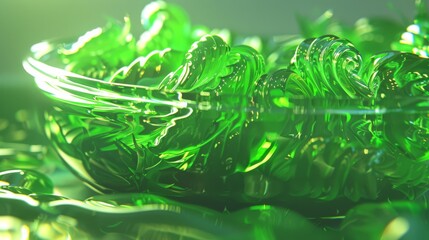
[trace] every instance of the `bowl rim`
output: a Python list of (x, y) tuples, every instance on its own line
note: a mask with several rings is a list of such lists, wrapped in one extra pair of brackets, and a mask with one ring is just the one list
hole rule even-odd
[[(237, 94), (220, 94), (214, 91), (180, 91), (160, 89), (159, 88), (140, 85), (114, 82), (110, 82), (103, 80), (89, 77), (66, 70), (58, 66), (49, 65), (47, 62), (50, 58), (58, 56), (58, 47), (67, 44), (67, 39), (59, 38), (40, 42), (35, 44), (30, 48), (30, 52), (22, 62), (24, 70), (28, 73), (33, 76), (37, 84), (41, 90), (47, 92), (39, 85), (41, 81), (44, 84), (60, 84), (63, 86), (70, 85), (91, 88), (93, 96), (107, 96), (102, 93), (108, 91), (110, 98), (118, 100), (153, 103), (180, 108), (195, 108), (203, 111), (201, 104), (206, 102), (210, 99), (215, 100), (233, 98), (238, 99), (235, 106), (216, 106), (214, 110), (221, 110), (271, 112), (286, 108), (287, 109), (298, 107), (302, 107), (309, 104), (311, 111), (305, 113), (318, 114), (323, 113), (342, 114), (349, 113), (354, 114), (381, 114), (398, 112), (407, 113), (412, 113), (429, 112), (429, 96), (390, 96), (385, 98), (375, 97), (363, 97), (355, 98), (347, 96), (279, 96), (277, 100), (288, 102), (282, 106), (274, 105), (270, 108), (266, 106), (249, 106), (246, 103), (253, 101), (251, 95)], [(129, 93), (138, 91), (157, 93), (157, 97), (149, 98), (142, 96)], [(125, 89), (130, 92), (119, 92), (109, 91), (108, 88), (112, 88)], [(408, 106), (418, 102), (417, 109), (408, 108)], [(174, 96), (175, 100), (170, 100), (164, 97), (167, 95)], [(90, 87), (92, 83), (103, 87)], [(79, 79), (78, 83), (70, 79)]]

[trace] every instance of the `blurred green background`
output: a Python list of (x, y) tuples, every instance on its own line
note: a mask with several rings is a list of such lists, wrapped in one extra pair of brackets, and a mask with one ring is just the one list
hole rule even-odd
[[(27, 86), (31, 86), (31, 78), (23, 71), (21, 63), (28, 52), (31, 45), (47, 39), (78, 36), (98, 26), (103, 26), (108, 18), (114, 18), (119, 19), (128, 14), (137, 27), (141, 10), (150, 0), (39, 0), (0, 0), (0, 85), (4, 93), (6, 89)], [(315, 19), (328, 9), (332, 10), (336, 18), (351, 24), (361, 17), (384, 16), (395, 18), (400, 22), (410, 21), (414, 14), (414, 0), (363, 0), (359, 1), (353, 0), (324, 0), (320, 1), (308, 0), (293, 1), (271, 0), (219, 0), (215, 1), (203, 0), (169, 0), (180, 5), (187, 10), (193, 23), (219, 28), (229, 28), (242, 34), (257, 34), (266, 35), (293, 34), (299, 32), (296, 20), (297, 15), (305, 16), (311, 19)], [(29, 98), (22, 98), (24, 104)], [(4, 94), (0, 99), (6, 100)], [(135, 32), (140, 31), (136, 27)]]

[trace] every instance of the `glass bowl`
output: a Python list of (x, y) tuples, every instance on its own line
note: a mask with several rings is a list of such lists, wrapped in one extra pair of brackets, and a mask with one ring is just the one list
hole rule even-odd
[(251, 205), (257, 203), (281, 205), (310, 212), (325, 207), (326, 211), (335, 211), (360, 201), (373, 201), (389, 199), (413, 199), (422, 196), (429, 186), (428, 147), (429, 105), (427, 96), (399, 97), (384, 99), (300, 97), (288, 96), (279, 92), (270, 95), (258, 94), (246, 96), (205, 91), (197, 92), (161, 91), (150, 87), (108, 82), (67, 71), (56, 50), (63, 41), (42, 42), (33, 46), (31, 55), (24, 61), (25, 70), (31, 74), (40, 90), (49, 97), (52, 108), (44, 113), (46, 134), (65, 163), (72, 172), (97, 191), (105, 193), (130, 192), (151, 193), (215, 207)]

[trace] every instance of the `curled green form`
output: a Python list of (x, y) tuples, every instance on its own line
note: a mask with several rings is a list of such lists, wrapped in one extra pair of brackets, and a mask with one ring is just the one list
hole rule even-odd
[(394, 42), (392, 44), (392, 49), (394, 50), (413, 53), (425, 58), (429, 57), (429, 39), (428, 41), (429, 33), (429, 15), (426, 2), (425, 0), (416, 0), (416, 5), (417, 13), (413, 24), (408, 26), (405, 32), (401, 36), (400, 41)]
[[(195, 85), (200, 85), (203, 93), (197, 108), (189, 117), (176, 122), (174, 127), (168, 129), (169, 133), (151, 150), (157, 152), (159, 148), (168, 150), (160, 156), (168, 157), (167, 152), (175, 153), (173, 151), (189, 153), (188, 167), (193, 171), (208, 171), (200, 169), (202, 164), (206, 170), (206, 165), (211, 165), (212, 170), (217, 169), (219, 175), (239, 171), (236, 167), (238, 163), (248, 161), (234, 150), (236, 139), (237, 133), (245, 120), (245, 114), (233, 109), (242, 105), (247, 101), (245, 97), (251, 95), (255, 86), (254, 82), (263, 74), (265, 65), (262, 56), (253, 49), (245, 45), (233, 47), (225, 53), (226, 49), (220, 48), (218, 43), (212, 41), (213, 39), (223, 45), (223, 40), (218, 37), (205, 36), (189, 53), (202, 53), (191, 60), (186, 60), (182, 67), (188, 70), (188, 65), (193, 69), (185, 72), (180, 67), (171, 79), (181, 71), (180, 78), (175, 80), (186, 86), (185, 81), (191, 81), (196, 82), (188, 86), (195, 91)], [(206, 136), (204, 141), (195, 144), (193, 148), (171, 149), (173, 142), (189, 143), (189, 136)], [(224, 54), (219, 56), (224, 62), (219, 62), (219, 59), (205, 60), (210, 58), (211, 55)], [(201, 133), (201, 127), (206, 128), (211, 136)], [(204, 46), (207, 37), (210, 37), (209, 46)], [(213, 114), (212, 109), (219, 109), (218, 114)], [(190, 167), (194, 164), (198, 166), (197, 170)], [(192, 129), (188, 126), (200, 126)], [(189, 89), (181, 89), (183, 93)], [(223, 102), (217, 101), (221, 97)], [(233, 97), (239, 94), (239, 98)], [(219, 116), (215, 120), (213, 116)], [(196, 74), (201, 71), (201, 75)], [(187, 129), (186, 133), (182, 129)], [(214, 131), (215, 127), (219, 130)]]
[(318, 38), (305, 40), (297, 47), (295, 55), (291, 62), (303, 79), (305, 79), (313, 92), (311, 96), (334, 96), (336, 97), (347, 96), (352, 98), (370, 96), (372, 94), (368, 89), (366, 81), (360, 77), (362, 65), (362, 59), (360, 54), (349, 41), (331, 35), (327, 35)]
[[(134, 84), (139, 83), (139, 85), (152, 87), (154, 89), (171, 91), (190, 92), (195, 92), (205, 90), (209, 91), (215, 89), (220, 83), (222, 75), (228, 74), (227, 69), (227, 64), (233, 64), (230, 52), (230, 46), (223, 41), (223, 39), (217, 36), (205, 35), (200, 40), (193, 43), (189, 50), (185, 53), (180, 52), (170, 48), (161, 51), (155, 50), (145, 57), (140, 57), (128, 66), (119, 70), (110, 78), (109, 82), (123, 82), (129, 84)], [(250, 83), (250, 80), (245, 81)]]
[(261, 54), (260, 54), (254, 49), (248, 46), (244, 45), (239, 45), (232, 48), (229, 54), (228, 67), (228, 74), (222, 77), (222, 79), (219, 84), (216, 88), (215, 92), (221, 95), (230, 95), (238, 93), (243, 96), (248, 96), (253, 93), (256, 86), (255, 82), (260, 78), (265, 71), (265, 62)]
[(273, 104), (279, 107), (284, 106), (289, 104), (288, 98), (292, 99), (295, 97), (305, 97), (312, 96), (313, 91), (310, 87), (307, 81), (301, 77), (298, 73), (289, 69), (281, 69), (265, 75), (260, 78), (257, 82), (257, 86), (254, 91), (253, 96), (258, 103), (264, 103), (269, 105)]
[(128, 17), (124, 18), (125, 23), (123, 24), (112, 20), (103, 28), (96, 28), (88, 32), (82, 36), (75, 42), (59, 46), (57, 51), (65, 64), (68, 71), (94, 78), (102, 79), (109, 76), (114, 73), (117, 69), (130, 63), (136, 58), (134, 37), (130, 33), (131, 24)]
[[(409, 97), (413, 97), (414, 100), (410, 100), (399, 107), (413, 113), (398, 119), (390, 113), (383, 118), (386, 122), (386, 128), (391, 128), (392, 130), (386, 132), (386, 137), (393, 143), (398, 145), (410, 155), (414, 157), (419, 161), (425, 161), (429, 159), (429, 155), (427, 153), (428, 149), (425, 144), (421, 144), (421, 142), (426, 142), (429, 138), (426, 130), (429, 129), (428, 118), (419, 112), (417, 106), (421, 105), (422, 107), (426, 106), (419, 97), (424, 97), (428, 96), (429, 76), (429, 60), (410, 53), (390, 52), (382, 54), (376, 55), (372, 58), (372, 63), (367, 71), (371, 87), (375, 88), (376, 96), (386, 100), (390, 107), (399, 106), (396, 99)], [(401, 129), (406, 131), (395, 131)]]
[(230, 46), (225, 43), (222, 38), (217, 36), (205, 35), (198, 41), (194, 43), (186, 54), (184, 63), (173, 73), (166, 77), (160, 84), (158, 88), (162, 90), (186, 92), (194, 91), (213, 90), (220, 84), (220, 77), (227, 74), (226, 67), (228, 63), (228, 54), (230, 51)]
[[(426, 143), (429, 139), (428, 128), (429, 130), (429, 119), (426, 113), (427, 107), (429, 64), (429, 60), (411, 53), (391, 52), (387, 52), (372, 56), (371, 62), (365, 72), (370, 83), (369, 84), (374, 90), (376, 97), (383, 100), (384, 110), (397, 109), (404, 114), (388, 112), (374, 122), (374, 128), (377, 138), (382, 140), (389, 157), (380, 162), (379, 171), (384, 172), (391, 180), (395, 188), (400, 190), (405, 193), (411, 198), (418, 196), (427, 190), (425, 186), (429, 183), (427, 176), (429, 170), (428, 159), (429, 161), (428, 147)], [(394, 156), (396, 156), (394, 162), (388, 159)], [(412, 185), (414, 189), (410, 188)]]
[[(364, 79), (369, 82), (367, 90), (379, 100), (371, 103), (371, 98), (362, 96), (354, 101), (348, 101), (342, 97), (340, 101), (332, 101), (332, 88), (326, 89), (327, 97), (318, 99), (322, 102), (312, 101), (308, 96), (318, 96), (313, 93), (316, 84), (310, 85), (306, 80), (309, 76), (296, 74), (301, 70), (310, 73), (315, 79), (322, 80), (325, 72), (317, 72), (313, 75), (314, 67), (303, 60), (305, 55), (297, 49), (295, 58), (302, 57), (301, 61), (306, 67), (279, 70), (260, 79), (255, 96), (256, 102), (265, 104), (275, 109), (295, 109), (295, 114), (278, 118), (278, 113), (274, 112), (280, 124), (275, 124), (270, 120), (268, 126), (261, 125), (251, 134), (258, 139), (266, 139), (258, 148), (258, 153), (265, 152), (269, 154), (252, 154), (264, 158), (271, 158), (259, 169), (265, 174), (282, 180), (290, 195), (324, 199), (334, 199), (342, 195), (354, 200), (362, 198), (377, 198), (386, 181), (409, 198), (414, 198), (424, 192), (428, 183), (427, 175), (428, 169), (425, 145), (417, 143), (425, 141), (426, 117), (419, 111), (425, 111), (425, 107), (416, 108), (424, 99), (408, 102), (399, 96), (425, 96), (427, 61), (415, 55), (392, 52), (377, 55), (359, 71), (358, 79)], [(302, 46), (314, 59), (325, 59), (309, 52), (314, 48), (321, 54), (329, 50), (330, 44), (318, 45), (317, 39), (308, 39), (309, 43)], [(403, 108), (403, 113), (387, 114), (378, 113), (379, 104), (390, 109)], [(347, 109), (351, 106), (368, 106), (367, 111), (363, 108), (354, 112)], [(407, 136), (394, 129), (410, 129)], [(398, 150), (389, 144), (400, 143), (403, 149)], [(423, 162), (418, 161), (409, 155), (420, 155)], [(324, 109), (322, 114), (310, 114), (313, 107), (316, 112)], [(318, 89), (327, 86), (327, 82), (321, 82)], [(335, 151), (335, 155), (330, 155), (332, 149), (341, 149)], [(379, 118), (386, 120), (381, 125)], [(403, 122), (397, 120), (403, 118), (408, 119)], [(328, 67), (331, 61), (325, 61)], [(387, 102), (378, 102), (383, 98)], [(413, 94), (402, 94), (406, 91)], [(381, 143), (384, 150), (379, 149)], [(301, 116), (303, 110), (307, 113)], [(242, 131), (244, 135), (248, 128)], [(261, 116), (267, 117), (270, 113)]]
[(391, 52), (386, 52), (373, 56), (367, 66), (364, 72), (366, 77), (369, 81), (369, 86), (376, 96), (382, 99), (387, 98), (419, 96), (427, 96), (428, 92), (429, 60), (411, 53)]
[(186, 54), (174, 50), (169, 48), (161, 51), (155, 50), (145, 57), (139, 57), (128, 66), (120, 69), (114, 74), (110, 78), (109, 82), (114, 82), (130, 84), (136, 84), (154, 89), (185, 92), (210, 91), (214, 91), (220, 94), (236, 94), (247, 95), (253, 91), (254, 83), (265, 71), (265, 65), (264, 60), (260, 54), (252, 48), (244, 45), (237, 46), (232, 48), (221, 38), (215, 35), (205, 35), (191, 46)]
[(303, 39), (310, 38), (314, 38), (325, 35), (334, 35), (348, 40), (353, 43), (355, 47), (359, 50), (364, 58), (368, 58), (373, 55), (385, 51), (390, 51), (392, 43), (397, 42), (398, 33), (402, 31), (404, 27), (402, 24), (392, 19), (384, 18), (380, 17), (360, 18), (352, 25), (346, 24), (336, 19), (334, 13), (331, 11), (327, 11), (315, 20), (310, 20), (300, 16), (297, 20), (299, 24), (301, 33)]
[[(229, 96), (234, 92), (240, 91), (242, 95), (250, 94), (254, 87), (253, 83), (264, 70), (264, 62), (259, 54), (251, 48), (246, 46), (230, 48), (221, 38), (214, 36), (207, 36), (195, 44), (195, 48), (190, 50), (188, 56), (175, 71), (169, 72), (179, 60), (175, 56), (180, 53), (172, 50), (156, 51), (145, 57), (141, 57), (128, 67), (121, 69), (109, 81), (96, 81), (71, 74), (66, 78), (51, 82), (56, 77), (41, 79), (40, 86), (45, 85), (44, 89), (50, 92), (50, 97), (64, 103), (55, 110), (46, 115), (46, 131), (63, 158), (75, 173), (101, 191), (144, 191), (151, 188), (162, 191), (166, 188), (173, 190), (178, 185), (174, 179), (165, 177), (178, 169), (187, 170), (193, 166), (195, 161), (218, 160), (214, 157), (210, 157), (210, 150), (218, 136), (226, 134), (244, 121), (245, 115), (227, 107), (236, 106), (244, 99)], [(164, 91), (158, 90), (164, 83), (158, 79), (167, 79), (172, 76), (182, 77), (184, 86), (182, 92)], [(210, 59), (204, 60), (204, 54), (212, 53), (220, 59), (228, 61), (218, 63), (225, 73), (215, 72), (209, 67)], [(35, 72), (47, 70), (36, 62), (32, 62), (31, 67)], [(194, 87), (204, 90), (212, 90), (213, 92), (196, 93)], [(199, 78), (193, 68), (203, 74), (204, 78)], [(181, 74), (177, 73), (183, 69), (193, 69)], [(216, 100), (219, 96), (223, 99), (222, 103)], [(184, 87), (190, 87), (189, 94)], [(77, 114), (63, 114), (70, 111)], [(131, 83), (142, 83), (135, 86)]]
[(160, 51), (158, 50), (151, 51), (148, 55), (144, 57), (140, 57), (134, 60), (129, 66), (123, 67), (116, 72), (111, 76), (109, 78), (108, 82), (131, 84), (135, 85), (139, 85), (151, 88), (156, 88), (165, 77), (169, 74), (177, 69), (180, 65), (184, 56), (183, 52), (176, 51), (168, 48)]
[[(51, 98), (54, 107), (46, 113), (45, 131), (64, 161), (76, 175), (100, 192), (152, 192), (162, 195), (197, 199), (202, 204), (238, 202), (239, 204), (276, 203), (285, 205), (302, 200), (332, 203), (344, 199), (355, 201), (371, 199), (404, 198), (414, 199), (428, 188), (427, 141), (427, 60), (411, 53), (385, 52), (376, 55), (367, 49), (361, 54), (349, 40), (331, 35), (323, 35), (301, 41), (300, 37), (275, 41), (243, 40), (241, 42), (255, 47), (234, 45), (241, 40), (227, 30), (223, 36), (207, 35), (213, 31), (191, 27), (183, 12), (162, 2), (155, 2), (146, 7), (143, 15), (145, 32), (134, 50), (136, 58), (126, 64), (116, 62), (97, 80), (95, 75), (66, 71), (54, 65), (58, 57), (63, 58), (65, 54), (57, 51), (57, 43), (46, 43), (47, 51), (34, 52), (24, 64), (42, 91)], [(117, 41), (107, 28), (100, 36), (91, 39), (78, 50), (89, 57), (95, 42)], [(360, 22), (361, 28), (352, 31), (351, 36), (360, 31), (365, 38), (378, 37), (384, 23), (371, 30), (374, 22)], [(298, 208), (303, 209), (310, 205), (302, 203)], [(97, 58), (92, 58), (96, 64), (103, 63)], [(121, 49), (106, 49), (109, 53)], [(337, 211), (345, 210), (338, 206)]]
[(137, 43), (137, 51), (140, 56), (145, 56), (155, 50), (160, 50), (170, 48), (180, 51), (186, 51), (194, 40), (191, 37), (191, 26), (190, 21), (185, 11), (181, 8), (172, 4), (161, 1), (155, 1), (148, 4), (143, 10), (141, 16), (141, 20), (144, 31)]
[[(200, 41), (195, 42), (187, 54), (181, 66), (169, 74), (165, 74), (164, 78), (156, 88), (184, 92), (211, 91), (220, 96), (226, 96), (223, 104), (233, 106), (242, 100), (232, 98), (228, 95), (239, 94), (244, 97), (251, 94), (255, 87), (254, 83), (264, 71), (264, 61), (261, 55), (252, 48), (244, 45), (231, 48), (219, 37), (206, 35), (202, 37)], [(136, 138), (136, 142), (144, 148), (148, 148), (162, 159), (170, 162), (177, 161), (179, 156), (186, 154), (186, 158), (181, 157), (182, 169), (190, 168), (194, 161), (207, 161), (207, 158), (222, 162), (225, 157), (218, 154), (218, 148), (214, 147), (212, 143), (216, 142), (225, 146), (222, 152), (234, 145), (227, 144), (228, 138), (224, 138), (229, 134), (236, 135), (235, 128), (239, 126), (244, 119), (241, 114), (221, 112), (218, 119), (212, 121), (219, 121), (215, 126), (210, 127), (212, 117), (209, 116), (210, 102), (201, 102), (198, 108), (189, 112), (187, 117), (182, 119), (177, 118), (171, 124), (167, 123), (165, 128), (156, 127), (163, 132), (154, 129), (154, 125), (147, 121), (142, 124), (145, 131), (156, 139), (148, 141), (148, 137), (141, 132)], [(128, 79), (136, 79), (144, 85), (148, 80), (152, 80), (150, 73), (154, 68), (164, 69), (163, 64), (157, 65), (159, 61), (165, 61), (165, 53), (170, 53), (170, 49), (160, 53), (156, 52), (128, 67), (124, 71), (120, 70), (112, 79), (119, 82), (118, 77)], [(241, 157), (235, 156), (232, 161), (236, 162)], [(198, 125), (199, 127), (194, 129), (188, 127)], [(157, 73), (158, 79), (162, 78), (161, 74)], [(201, 134), (208, 131), (209, 135)], [(192, 141), (188, 138), (193, 135)], [(173, 64), (166, 66), (172, 68)], [(208, 122), (204, 125), (201, 121)], [(131, 144), (132, 148), (138, 147)], [(202, 128), (208, 130), (202, 132)], [(235, 171), (233, 167), (229, 171)], [(198, 157), (203, 155), (207, 157)], [(211, 95), (207, 92), (207, 96)]]

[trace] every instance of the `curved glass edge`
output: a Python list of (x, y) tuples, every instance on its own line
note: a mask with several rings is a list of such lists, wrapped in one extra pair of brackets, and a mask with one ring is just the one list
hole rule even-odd
[(57, 101), (67, 104), (84, 107), (97, 106), (97, 109), (132, 112), (140, 111), (124, 103), (151, 104), (173, 107), (180, 109), (187, 108), (197, 109), (203, 111), (211, 111), (268, 112), (281, 113), (284, 109), (291, 110), (296, 114), (323, 114), (327, 113), (334, 114), (363, 114), (408, 113), (420, 113), (429, 111), (428, 96), (393, 96), (388, 99), (376, 98), (369, 98), (321, 97), (285, 96), (279, 95), (255, 104), (250, 96), (227, 94), (220, 95), (214, 92), (184, 92), (166, 91), (140, 85), (135, 85), (112, 82), (108, 82), (98, 79), (88, 77), (67, 71), (61, 68), (60, 64), (51, 61), (56, 55), (55, 48), (61, 41), (43, 42), (33, 45), (30, 56), (23, 61), (23, 67), (34, 79), (39, 88), (50, 97)]

